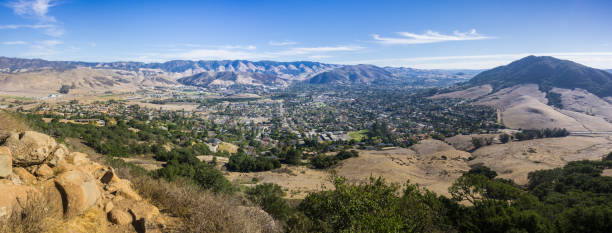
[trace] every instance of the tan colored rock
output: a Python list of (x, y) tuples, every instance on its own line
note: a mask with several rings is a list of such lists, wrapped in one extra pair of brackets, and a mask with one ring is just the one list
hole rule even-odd
[(137, 200), (137, 201), (142, 200), (142, 197), (132, 189), (131, 184), (132, 183), (127, 180), (117, 179), (116, 180), (112, 180), (109, 184), (105, 186), (105, 189), (111, 193), (113, 193), (117, 196), (120, 196), (128, 199)]
[(73, 152), (69, 154), (68, 157), (69, 162), (75, 165), (82, 165), (90, 163), (90, 161), (87, 154), (79, 152)]
[(4, 146), (0, 146), (0, 179), (10, 177), (8, 176), (12, 174), (12, 158), (11, 153), (8, 147)]
[(53, 153), (52, 152), (51, 158), (47, 163), (50, 165), (48, 166), (54, 167), (58, 165), (60, 161), (64, 160), (68, 155), (70, 153), (68, 149), (65, 145), (61, 144), (59, 144)]
[(75, 170), (73, 171), (68, 171), (61, 174), (56, 178), (56, 183), (58, 186), (66, 203), (65, 215), (72, 216), (81, 213), (97, 203), (101, 195), (100, 191), (93, 177), (89, 174)]
[(49, 180), (43, 181), (40, 186), (40, 191), (44, 196), (47, 202), (48, 207), (50, 211), (48, 212), (55, 217), (61, 217), (64, 213), (62, 196), (56, 185), (54, 180), (50, 179)]
[(134, 204), (129, 208), (129, 213), (133, 216), (135, 220), (145, 219), (150, 220), (154, 217), (158, 215), (160, 213), (158, 208), (152, 205), (145, 202), (138, 202)]
[(109, 221), (115, 224), (120, 225), (124, 225), (132, 223), (133, 219), (133, 217), (125, 211), (117, 209), (113, 209), (108, 213), (108, 217)]
[(114, 206), (113, 202), (109, 201), (109, 203), (108, 201), (104, 207), (104, 211), (108, 213), (109, 212), (114, 208)]
[(13, 169), (13, 173), (17, 175), (23, 183), (27, 184), (28, 185), (32, 185), (37, 183), (36, 177), (30, 173), (25, 169), (21, 167), (17, 167)]
[(55, 149), (57, 145), (56, 141), (51, 137), (47, 135), (32, 131), (27, 131), (21, 134), (13, 133), (6, 139), (5, 144), (11, 151), (13, 159), (13, 164), (20, 166), (28, 166), (42, 164)]
[(35, 195), (37, 193), (35, 189), (29, 186), (14, 184), (0, 184), (0, 218), (9, 217), (15, 212), (19, 211), (26, 205), (29, 196)]
[(47, 165), (45, 164), (43, 164), (39, 166), (35, 173), (36, 176), (46, 179), (51, 177), (54, 175), (54, 171)]

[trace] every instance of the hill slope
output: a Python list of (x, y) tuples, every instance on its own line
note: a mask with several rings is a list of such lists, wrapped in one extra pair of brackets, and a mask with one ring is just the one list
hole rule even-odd
[(321, 73), (312, 77), (309, 81), (309, 83), (314, 84), (368, 84), (385, 82), (389, 82), (395, 80), (395, 78), (392, 73), (382, 68), (376, 66), (370, 65), (356, 65), (352, 66), (345, 66)]
[(500, 111), (500, 121), (510, 128), (566, 128), (571, 131), (612, 131), (612, 74), (569, 61), (557, 59), (552, 57), (541, 57), (529, 56), (506, 65), (482, 72), (466, 83), (455, 87), (456, 91), (437, 95), (431, 98), (460, 98), (472, 100), (476, 104), (488, 105), (494, 107)]
[(558, 59), (552, 57), (542, 56), (544, 57), (529, 56), (513, 62), (508, 65), (495, 68), (481, 73), (477, 75), (467, 83), (467, 85), (474, 86), (489, 84), (496, 90), (523, 84), (538, 84), (543, 91), (548, 91), (553, 87), (572, 89), (578, 88), (586, 90), (600, 97), (612, 96), (612, 74), (605, 71), (585, 66), (571, 61)]

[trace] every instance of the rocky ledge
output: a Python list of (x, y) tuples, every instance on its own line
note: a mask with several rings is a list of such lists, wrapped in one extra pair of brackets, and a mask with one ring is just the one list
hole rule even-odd
[(42, 198), (48, 201), (54, 216), (69, 219), (84, 213), (92, 208), (99, 208), (106, 212), (107, 221), (116, 225), (122, 225), (138, 232), (158, 232), (164, 225), (158, 209), (141, 198), (139, 194), (133, 190), (132, 185), (128, 180), (120, 179), (112, 168), (89, 160), (88, 155), (80, 152), (70, 152), (66, 146), (56, 142), (51, 136), (32, 131), (24, 132), (6, 132), (0, 133), (0, 219), (19, 213), (32, 201)]

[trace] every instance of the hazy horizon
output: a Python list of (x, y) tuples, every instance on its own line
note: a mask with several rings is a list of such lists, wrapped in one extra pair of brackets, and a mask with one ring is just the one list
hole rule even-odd
[(473, 1), (462, 2), (348, 1), (321, 2), (245, 1), (149, 1), (145, 3), (133, 1), (103, 1), (8, 0), (0, 3), (0, 56), (54, 60), (100, 62), (126, 61), (149, 62), (163, 62), (171, 60), (190, 60), (311, 61), (335, 64), (371, 64), (379, 66), (406, 67), (424, 69), (489, 69), (529, 55), (548, 56), (571, 60), (592, 67), (606, 69), (612, 68), (612, 30), (608, 14), (612, 4), (606, 1), (519, 1), (507, 2)]

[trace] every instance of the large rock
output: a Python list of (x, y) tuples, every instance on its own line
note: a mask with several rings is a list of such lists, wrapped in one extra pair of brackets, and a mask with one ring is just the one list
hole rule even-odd
[(12, 172), (12, 158), (11, 153), (8, 147), (4, 146), (0, 146), (0, 179), (2, 178), (6, 178), (10, 176)]
[(19, 212), (25, 206), (30, 196), (36, 195), (36, 190), (29, 186), (20, 185), (16, 184), (0, 183), (0, 218), (10, 217), (14, 212)]
[(54, 175), (54, 171), (47, 165), (45, 164), (41, 164), (36, 170), (35, 175), (43, 179), (46, 179), (51, 177)]
[(37, 178), (25, 169), (21, 167), (17, 167), (13, 169), (14, 174), (18, 176), (21, 181), (25, 184), (30, 185), (36, 184), (37, 182)]
[(19, 166), (28, 166), (42, 164), (56, 148), (57, 144), (53, 138), (47, 135), (32, 131), (27, 131), (21, 134), (13, 133), (6, 139), (5, 146), (9, 147), (13, 158), (13, 163)]
[(93, 177), (89, 174), (76, 170), (61, 173), (56, 179), (56, 183), (66, 203), (63, 205), (65, 206), (64, 211), (67, 216), (73, 216), (81, 213), (97, 203), (100, 198), (101, 193)]

